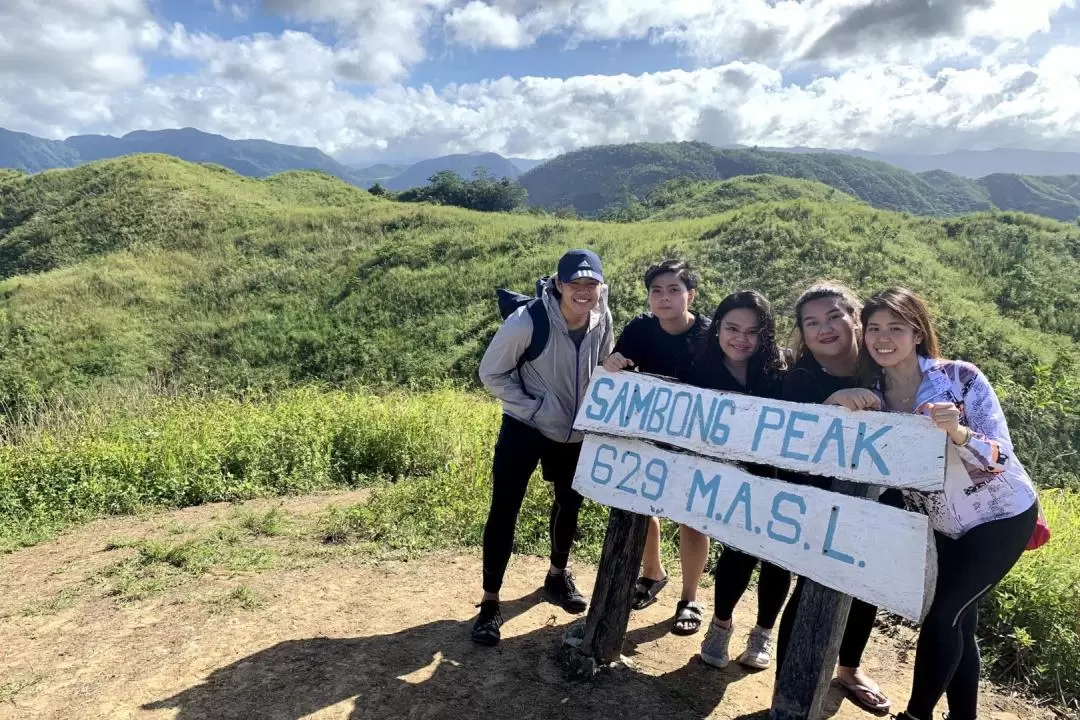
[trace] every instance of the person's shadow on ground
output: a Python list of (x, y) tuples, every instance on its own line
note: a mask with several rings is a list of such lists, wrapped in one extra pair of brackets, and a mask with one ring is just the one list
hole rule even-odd
[[(684, 666), (657, 678), (630, 671), (584, 684), (564, 680), (557, 657), (566, 627), (552, 622), (527, 634), (507, 636), (496, 648), (476, 647), (470, 638), (471, 621), (439, 620), (394, 633), (360, 638), (314, 638), (284, 641), (214, 671), (204, 681), (173, 696), (143, 706), (145, 710), (176, 709), (178, 720), (193, 720), (197, 718), (299, 719), (340, 704), (340, 715), (356, 720), (400, 718), (510, 718), (514, 720), (632, 716), (636, 720), (702, 720), (721, 703), (728, 685), (746, 676), (740, 669), (713, 670), (692, 657)], [(647, 643), (666, 632), (667, 623), (630, 631), (623, 651), (632, 656), (634, 646)], [(539, 589), (530, 595), (501, 604), (506, 623), (540, 602)], [(553, 619), (567, 616), (552, 608)]]

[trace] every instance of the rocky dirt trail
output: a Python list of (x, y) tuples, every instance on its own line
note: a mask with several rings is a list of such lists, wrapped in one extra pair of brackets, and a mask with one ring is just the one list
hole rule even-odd
[[(677, 637), (668, 632), (676, 593), (673, 582), (654, 606), (633, 615), (625, 652), (637, 667), (588, 685), (563, 681), (556, 655), (571, 615), (538, 600), (546, 561), (533, 557), (515, 558), (506, 577), (504, 642), (496, 648), (478, 648), (468, 639), (481, 570), (477, 552), (385, 557), (366, 547), (325, 545), (313, 527), (328, 505), (344, 506), (364, 500), (363, 491), (231, 505), (214, 505), (140, 518), (115, 518), (90, 524), (47, 543), (0, 557), (0, 718), (503, 718), (766, 719), (773, 678), (772, 670), (754, 674), (733, 665), (722, 672), (705, 666), (695, 657), (701, 637)], [(897, 628), (875, 633), (864, 664), (901, 709), (910, 678), (914, 631)], [(986, 720), (1040, 720), (1053, 715), (987, 687), (982, 696)], [(753, 592), (740, 604), (733, 650), (741, 650), (753, 621)], [(865, 719), (871, 717), (834, 692), (828, 707), (837, 719)], [(582, 590), (591, 589), (594, 567), (577, 567)], [(284, 528), (258, 520), (274, 507)]]

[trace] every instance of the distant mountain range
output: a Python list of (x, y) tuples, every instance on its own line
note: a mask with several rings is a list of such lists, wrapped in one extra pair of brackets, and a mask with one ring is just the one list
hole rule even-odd
[(160, 153), (172, 155), (188, 161), (219, 164), (245, 176), (262, 177), (287, 170), (304, 169), (320, 170), (360, 187), (366, 188), (377, 182), (391, 190), (402, 190), (426, 184), (429, 178), (440, 170), (452, 170), (468, 179), (478, 167), (484, 167), (493, 176), (515, 178), (544, 161), (520, 158), (512, 161), (494, 153), (476, 153), (445, 156), (421, 161), (413, 165), (383, 164), (357, 168), (344, 165), (318, 149), (280, 144), (262, 140), (236, 140), (190, 128), (150, 131), (137, 131), (118, 137), (103, 135), (74, 136), (62, 141), (50, 140), (0, 128), (0, 167), (16, 169), (32, 173), (58, 168), (74, 167), (95, 160), (137, 153)]
[(49, 140), (0, 128), (0, 166), (34, 172), (63, 167), (72, 167), (96, 160), (138, 153), (160, 153), (172, 155), (191, 162), (216, 163), (245, 176), (261, 177), (293, 169), (310, 169), (322, 171), (356, 185), (363, 185), (363, 177), (354, 170), (338, 162), (318, 149), (287, 145), (261, 140), (235, 140), (189, 128), (152, 131), (135, 131), (118, 138), (106, 135), (88, 135), (74, 136), (62, 141)]
[[(981, 178), (991, 174), (1065, 175), (1080, 174), (1080, 153), (1013, 149), (1000, 149), (980, 151), (964, 150), (932, 155), (881, 153), (858, 150), (837, 150), (799, 147), (787, 148), (762, 147), (763, 150), (803, 154), (812, 153), (832, 153), (850, 155), (883, 162), (917, 173), (940, 170), (970, 178)], [(750, 149), (746, 146), (732, 146), (742, 149)]]
[(411, 166), (398, 175), (389, 179), (382, 183), (387, 189), (398, 191), (425, 185), (434, 174), (441, 171), (450, 170), (469, 180), (479, 168), (483, 168), (492, 176), (499, 179), (505, 177), (516, 179), (523, 173), (513, 162), (495, 153), (471, 153), (450, 155), (422, 161)]
[(377, 182), (393, 191), (424, 185), (438, 171), (451, 170), (469, 179), (480, 167), (493, 177), (518, 179), (529, 192), (529, 203), (549, 207), (572, 206), (584, 216), (596, 215), (628, 202), (628, 198), (643, 198), (655, 188), (672, 179), (720, 180), (743, 175), (767, 174), (818, 181), (879, 207), (927, 215), (944, 215), (989, 209), (1018, 210), (1070, 221), (1080, 216), (1080, 153), (1016, 150), (962, 151), (938, 155), (883, 154), (860, 151), (834, 151), (805, 148), (766, 149), (741, 147), (719, 148), (702, 143), (644, 143), (586, 148), (548, 160), (509, 158), (493, 153), (458, 154), (423, 160), (412, 165), (391, 164), (351, 167), (316, 149), (258, 140), (235, 140), (189, 128), (154, 131), (136, 131), (123, 136), (81, 135), (58, 141), (0, 129), (0, 166), (32, 173), (54, 168), (72, 167), (99, 159), (138, 153), (164, 153), (194, 162), (219, 164), (245, 176), (261, 177), (293, 169), (318, 169), (364, 189)]
[(917, 174), (886, 163), (849, 154), (822, 152), (782, 152), (741, 148), (719, 148), (700, 142), (642, 143), (594, 147), (564, 154), (522, 175), (518, 181), (528, 190), (530, 202), (550, 209), (571, 206), (582, 216), (595, 216), (638, 201), (668, 181), (683, 178), (695, 180), (722, 180), (738, 176), (763, 174), (817, 181), (867, 202), (874, 207), (923, 215), (949, 215), (997, 209), (1022, 211), (1071, 222), (1080, 217), (1080, 175), (1038, 176), (998, 173), (974, 180), (941, 170)]

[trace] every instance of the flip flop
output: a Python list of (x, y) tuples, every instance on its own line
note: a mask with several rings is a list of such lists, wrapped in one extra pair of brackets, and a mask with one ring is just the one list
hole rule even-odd
[(695, 601), (680, 600), (676, 607), (676, 613), (673, 621), (672, 632), (673, 634), (685, 636), (697, 633), (700, 629), (703, 620), (702, 607)]
[(636, 581), (631, 606), (633, 610), (641, 610), (648, 606), (654, 602), (658, 593), (668, 584), (668, 576), (666, 573), (662, 579), (655, 580), (642, 576)]
[(844, 690), (848, 698), (855, 704), (865, 711), (876, 714), (886, 714), (891, 706), (891, 701), (880, 689), (876, 690), (859, 683), (846, 683), (838, 677), (833, 680), (838, 686)]

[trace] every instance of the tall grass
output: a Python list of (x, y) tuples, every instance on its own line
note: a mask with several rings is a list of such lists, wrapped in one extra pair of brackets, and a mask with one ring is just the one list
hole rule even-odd
[(472, 395), (445, 390), (413, 395), (385, 395), (295, 388), (265, 401), (225, 397), (156, 399), (142, 413), (129, 409), (58, 427), (55, 423), (20, 430), (0, 446), (0, 540), (9, 546), (32, 541), (45, 529), (93, 517), (134, 512), (146, 507), (176, 507), (363, 484), (374, 479), (436, 474), (480, 455), (479, 441), (491, 433), (498, 412), (492, 404)]
[(1059, 490), (1041, 492), (1043, 509), (1052, 531), (1052, 541), (1038, 550), (1026, 553), (984, 604), (980, 627), (989, 667), (996, 677), (1027, 682), (1080, 712), (1080, 495)]

